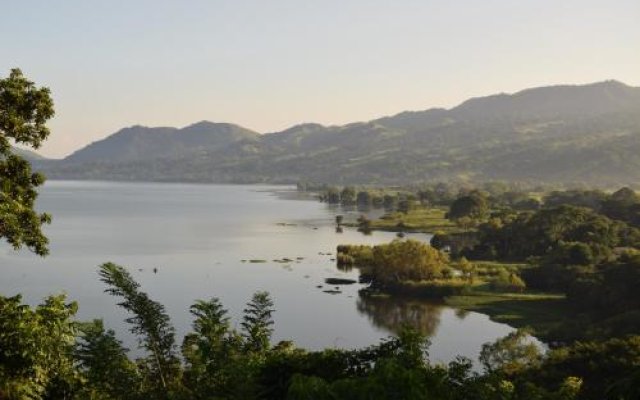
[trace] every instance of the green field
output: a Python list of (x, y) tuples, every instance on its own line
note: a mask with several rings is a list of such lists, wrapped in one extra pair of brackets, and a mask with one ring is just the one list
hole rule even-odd
[(378, 219), (371, 222), (371, 229), (377, 230), (415, 232), (433, 233), (437, 231), (450, 232), (458, 232), (462, 230), (452, 222), (445, 218), (446, 210), (442, 208), (419, 208), (408, 211), (408, 213), (398, 212), (389, 213)]
[(544, 340), (548, 338), (548, 332), (557, 327), (572, 313), (564, 295), (527, 293), (519, 294), (510, 293), (500, 294), (488, 292), (476, 292), (470, 295), (452, 296), (445, 299), (447, 305), (465, 310), (474, 311), (488, 315), (493, 321), (505, 323), (515, 328), (530, 328), (534, 335)]

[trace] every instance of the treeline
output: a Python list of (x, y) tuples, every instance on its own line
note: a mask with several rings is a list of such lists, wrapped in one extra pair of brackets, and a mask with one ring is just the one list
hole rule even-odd
[(296, 348), (289, 341), (271, 345), (273, 303), (267, 293), (257, 292), (248, 304), (238, 330), (232, 328), (226, 311), (217, 299), (198, 301), (191, 306), (193, 330), (185, 336), (179, 355), (177, 348), (174, 329), (162, 305), (149, 298), (124, 268), (113, 264), (104, 264), (100, 270), (101, 279), (108, 285), (107, 292), (121, 299), (120, 305), (132, 315), (127, 320), (146, 355), (135, 360), (129, 359), (127, 351), (111, 330), (106, 330), (101, 321), (79, 324), (72, 319), (78, 309), (76, 303), (66, 303), (64, 295), (49, 297), (40, 306), (33, 308), (22, 304), (20, 296), (0, 300), (0, 399), (308, 399), (467, 399), (471, 397), (479, 399), (511, 398), (516, 399), (572, 399), (581, 392), (582, 380), (566, 376), (551, 385), (537, 385), (522, 379), (543, 360), (537, 353), (523, 357), (516, 351), (506, 357), (502, 354), (512, 348), (526, 348), (524, 343), (495, 344), (484, 349), (482, 359), (486, 369), (486, 374), (474, 374), (470, 360), (459, 359), (446, 366), (429, 364), (427, 356), (428, 342), (417, 333), (406, 329), (398, 337), (362, 350), (329, 350), (310, 352)]
[(459, 189), (458, 185), (451, 185), (442, 183), (430, 185), (399, 187), (380, 187), (336, 186), (325, 184), (316, 184), (300, 182), (296, 185), (299, 191), (310, 191), (318, 193), (318, 197), (321, 201), (331, 204), (339, 204), (345, 206), (361, 206), (379, 208), (384, 208), (388, 210), (400, 210), (409, 208), (414, 205), (447, 205), (454, 200)]
[(562, 205), (571, 205), (590, 208), (611, 218), (624, 221), (640, 227), (640, 207), (637, 194), (627, 186), (612, 193), (597, 189), (558, 189), (551, 186), (529, 186), (518, 183), (490, 182), (477, 185), (471, 185), (456, 183), (439, 183), (393, 187), (359, 186), (341, 186), (304, 182), (297, 182), (297, 190), (317, 193), (320, 200), (332, 204), (340, 204), (346, 206), (364, 206), (382, 208), (395, 211), (408, 205), (427, 207), (452, 207), (452, 218), (459, 218), (465, 216), (455, 213), (458, 208), (464, 215), (465, 203), (468, 208), (478, 202), (484, 203), (486, 210), (501, 210), (534, 211), (541, 208), (553, 208)]
[(530, 194), (545, 191), (543, 187), (528, 187), (518, 184), (510, 184), (495, 182), (486, 183), (478, 187), (452, 183), (441, 183), (394, 187), (340, 186), (299, 182), (296, 187), (300, 191), (317, 193), (320, 201), (345, 206), (355, 206), (369, 208), (383, 208), (388, 211), (402, 211), (406, 212), (416, 207), (448, 207), (458, 199), (474, 193), (481, 193), (488, 206), (501, 208), (505, 207), (522, 210), (539, 209), (542, 203)]
[[(447, 365), (431, 364), (428, 360), (428, 341), (415, 331), (406, 328), (398, 336), (361, 350), (330, 349), (311, 352), (296, 348), (290, 341), (271, 345), (273, 303), (266, 292), (256, 293), (246, 307), (239, 329), (233, 328), (222, 304), (215, 298), (195, 302), (190, 309), (193, 319), (192, 331), (186, 335), (178, 352), (174, 329), (163, 306), (149, 298), (124, 268), (113, 264), (105, 264), (100, 269), (101, 280), (107, 284), (107, 292), (120, 298), (120, 305), (131, 314), (127, 320), (145, 355), (133, 361), (112, 330), (106, 329), (100, 320), (81, 324), (73, 320), (78, 305), (66, 302), (65, 296), (51, 296), (36, 308), (23, 305), (19, 296), (10, 298), (0, 297), (0, 399), (389, 399), (462, 400), (471, 399), (549, 399), (553, 400), (598, 399), (605, 393), (619, 399), (634, 399), (636, 378), (629, 375), (640, 354), (640, 341), (633, 339), (594, 343), (578, 343), (568, 351), (552, 351), (543, 357), (521, 331), (483, 347), (480, 360), (485, 369), (482, 374), (475, 372), (471, 360), (459, 358)], [(599, 360), (597, 364), (584, 362), (592, 357)]]
[(456, 219), (467, 217), (481, 220), (489, 216), (492, 212), (535, 211), (541, 208), (553, 209), (562, 206), (571, 206), (587, 208), (612, 219), (622, 221), (636, 227), (640, 227), (640, 197), (631, 189), (626, 186), (610, 194), (600, 190), (557, 190), (546, 192), (516, 191), (497, 191), (491, 192), (481, 189), (462, 190), (448, 205), (450, 207), (449, 218)]

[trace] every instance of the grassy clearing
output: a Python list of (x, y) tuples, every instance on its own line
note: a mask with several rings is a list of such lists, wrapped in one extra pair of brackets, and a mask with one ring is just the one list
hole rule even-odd
[(500, 261), (484, 261), (474, 260), (473, 263), (475, 265), (480, 269), (494, 269), (504, 268), (508, 270), (512, 270), (516, 271), (522, 268), (529, 266), (529, 264), (525, 263), (502, 262)]
[(564, 295), (537, 293), (506, 293), (502, 294), (487, 292), (475, 292), (469, 295), (453, 296), (445, 298), (445, 304), (461, 309), (479, 312), (487, 315), (494, 321), (504, 323), (516, 328), (531, 328), (535, 335), (542, 339), (548, 338), (548, 333), (562, 323), (572, 312)]
[(378, 219), (371, 222), (371, 228), (375, 230), (395, 231), (416, 232), (432, 233), (437, 231), (450, 232), (458, 232), (463, 230), (445, 217), (446, 210), (441, 208), (418, 208), (409, 211), (408, 213), (396, 212), (389, 213)]

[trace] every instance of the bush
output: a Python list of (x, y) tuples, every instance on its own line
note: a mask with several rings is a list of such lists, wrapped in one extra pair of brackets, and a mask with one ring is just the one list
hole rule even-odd
[(494, 290), (506, 292), (522, 292), (526, 289), (526, 285), (524, 281), (516, 274), (512, 272), (511, 273), (503, 269), (499, 272), (497, 276), (491, 283), (491, 288)]

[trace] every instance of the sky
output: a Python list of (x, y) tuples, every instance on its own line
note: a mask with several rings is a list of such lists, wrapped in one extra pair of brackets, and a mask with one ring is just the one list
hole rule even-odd
[(0, 0), (0, 77), (6, 77), (15, 66), (38, 85), (51, 88), (57, 115), (50, 121), (51, 137), (37, 152), (57, 159), (124, 127), (134, 125), (182, 127), (202, 120), (235, 123), (262, 133), (278, 131), (299, 123), (314, 122), (330, 125), (369, 120), (403, 111), (455, 106), (467, 98), (554, 84), (580, 84), (612, 79), (640, 87), (640, 0), (386, 0), (202, 0), (19, 1)]

